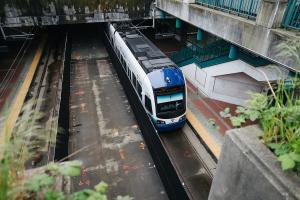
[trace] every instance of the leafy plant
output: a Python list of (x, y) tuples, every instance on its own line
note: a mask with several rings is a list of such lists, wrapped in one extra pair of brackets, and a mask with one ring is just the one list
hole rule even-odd
[(224, 110), (220, 112), (220, 116), (224, 118), (231, 117), (230, 110), (230, 108), (225, 108)]
[[(257, 93), (251, 94), (250, 100), (246, 102), (246, 107), (237, 107), (235, 116), (229, 116), (225, 114), (229, 110), (224, 110), (220, 116), (229, 117), (233, 125), (234, 126), (239, 127), (248, 120), (254, 121), (258, 119), (263, 131), (263, 141), (275, 154), (280, 162), (283, 170), (293, 169), (300, 177), (300, 79), (297, 74), (294, 75), (285, 80), (280, 80), (274, 85), (267, 81), (270, 89), (269, 93)], [(297, 60), (297, 64), (300, 64), (300, 41), (288, 41), (284, 44), (279, 45), (281, 51), (279, 56), (286, 56)]]
[(225, 110), (220, 112), (220, 115), (225, 118), (230, 118), (231, 122), (233, 126), (238, 127), (245, 123), (247, 120), (256, 121), (256, 120), (261, 118), (261, 113), (267, 109), (268, 107), (268, 96), (265, 94), (257, 93), (254, 93), (250, 94), (250, 99), (246, 103), (247, 106), (245, 107), (238, 106), (235, 111), (236, 115), (235, 116), (231, 116), (229, 108), (225, 108)]
[[(43, 115), (39, 113), (34, 112), (34, 102), (30, 101), (23, 106), (23, 107), (21, 116), (17, 122), (10, 139), (6, 141), (6, 143), (0, 146), (0, 200), (15, 199), (24, 199), (29, 200), (33, 199), (54, 200), (62, 200), (66, 199), (71, 200), (107, 200), (107, 194), (108, 184), (101, 182), (92, 189), (87, 189), (71, 194), (65, 194), (61, 189), (56, 187), (58, 179), (62, 179), (69, 177), (79, 176), (81, 172), (82, 161), (71, 161), (60, 163), (50, 163), (31, 175), (30, 176), (26, 175), (25, 163), (36, 155), (36, 153), (42, 151), (42, 144), (49, 142), (52, 138), (48, 136), (47, 131), (38, 124)], [(117, 200), (132, 200), (132, 198), (128, 196), (118, 196)]]
[(281, 164), (283, 170), (294, 169), (300, 176), (300, 96), (299, 92), (300, 80), (297, 76), (288, 80), (289, 84), (287, 87), (286, 81), (280, 80), (272, 89), (274, 93), (271, 95), (254, 93), (256, 94), (251, 94), (251, 99), (247, 102), (245, 107), (238, 107), (235, 111), (236, 115), (229, 117), (233, 126), (239, 127), (248, 120), (254, 121), (258, 120), (264, 132), (263, 139), (270, 149), (272, 149), (277, 156)]
[[(35, 113), (33, 108), (35, 104), (31, 101), (30, 101), (24, 105), (21, 111), (22, 115), (18, 120), (12, 132), (12, 135), (10, 139), (5, 141), (7, 142), (0, 146), (0, 199), (7, 199), (8, 195), (12, 199), (14, 199), (14, 194), (11, 194), (12, 189), (16, 187), (21, 184), (23, 175), (25, 170), (25, 164), (29, 159), (34, 157), (37, 153), (41, 151), (41, 141), (45, 141), (50, 138), (47, 137), (47, 132), (44, 128), (39, 125), (38, 121), (42, 119), (43, 115), (40, 113)], [(4, 133), (8, 131), (4, 126)]]

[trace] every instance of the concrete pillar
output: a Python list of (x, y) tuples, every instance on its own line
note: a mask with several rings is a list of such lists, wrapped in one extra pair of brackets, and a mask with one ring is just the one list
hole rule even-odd
[(186, 44), (187, 38), (187, 24), (185, 22), (179, 21), (181, 22), (180, 25), (181, 26), (180, 31), (180, 40), (182, 45), (184, 46)]
[(197, 41), (202, 41), (203, 37), (203, 31), (200, 29), (198, 29), (197, 34)]
[(288, 1), (289, 0), (262, 0), (261, 2), (260, 9), (258, 12), (257, 16), (256, 21), (257, 24), (268, 28), (275, 28), (280, 27), (283, 19), (284, 13), (286, 9)]
[(181, 27), (182, 22), (181, 21), (180, 19), (176, 18), (176, 29), (180, 29)]
[(231, 59), (236, 59), (237, 55), (237, 51), (238, 51), (237, 47), (235, 45), (231, 44), (230, 49), (229, 56), (227, 56)]

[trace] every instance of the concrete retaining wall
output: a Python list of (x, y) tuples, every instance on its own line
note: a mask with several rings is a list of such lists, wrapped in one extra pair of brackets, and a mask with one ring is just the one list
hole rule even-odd
[(247, 126), (249, 127), (229, 131), (225, 137), (220, 158), (218, 162), (217, 171), (213, 181), (209, 197), (209, 200), (265, 200), (300, 199), (300, 177), (297, 177), (295, 173), (291, 171), (283, 172), (280, 167), (280, 164), (274, 154), (262, 143), (258, 139), (258, 135), (262, 133), (258, 126)]

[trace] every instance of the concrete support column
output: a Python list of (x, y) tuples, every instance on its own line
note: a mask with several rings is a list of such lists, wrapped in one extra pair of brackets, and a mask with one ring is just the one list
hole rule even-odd
[(202, 41), (203, 37), (203, 31), (200, 29), (198, 29), (197, 34), (197, 41)]
[(230, 49), (229, 56), (227, 56), (231, 59), (236, 59), (237, 55), (237, 51), (238, 51), (237, 47), (235, 45), (231, 44)]
[(261, 3), (260, 9), (257, 15), (256, 22), (259, 25), (269, 28), (275, 28), (280, 27), (283, 20), (284, 13), (286, 9), (288, 1), (289, 0), (262, 0)]
[(182, 45), (184, 46), (186, 44), (187, 38), (187, 24), (185, 22), (181, 21), (180, 36), (180, 40)]

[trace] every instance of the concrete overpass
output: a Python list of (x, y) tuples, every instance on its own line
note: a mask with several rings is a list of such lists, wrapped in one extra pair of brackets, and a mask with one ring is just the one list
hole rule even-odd
[[(287, 26), (283, 28), (284, 22), (291, 13), (294, 17), (295, 16), (294, 12), (300, 12), (296, 10), (290, 10), (288, 4), (295, 1), (288, 2), (287, 0), (264, 0), (230, 1), (235, 3), (244, 2), (256, 2), (256, 10), (252, 9), (253, 15), (246, 15), (242, 8), (243, 4), (239, 4), (240, 8), (236, 8), (234, 3), (232, 5), (217, 5), (221, 2), (228, 2), (226, 1), (215, 1), (193, 0), (157, 0), (157, 7), (180, 20), (198, 27), (200, 32), (203, 31), (210, 33), (227, 41), (241, 48), (245, 49), (295, 71), (300, 71), (300, 67), (295, 57), (279, 56), (277, 45), (284, 42), (288, 39), (292, 39), (300, 41), (300, 32), (298, 26)], [(300, 19), (297, 14), (293, 21), (296, 22)], [(293, 5), (295, 9), (297, 9), (297, 5)], [(215, 2), (215, 4), (209, 3), (207, 2)]]
[(127, 20), (149, 18), (151, 17), (151, 10), (153, 7), (153, 0), (124, 0), (118, 1), (110, 0), (112, 1), (102, 0), (88, 0), (90, 1), (78, 0), (71, 1), (63, 0), (57, 1), (51, 0), (35, 1), (37, 0), (19, 1), (0, 0), (0, 22), (5, 26), (13, 27), (30, 26), (51, 25), (68, 24), (101, 22)]

